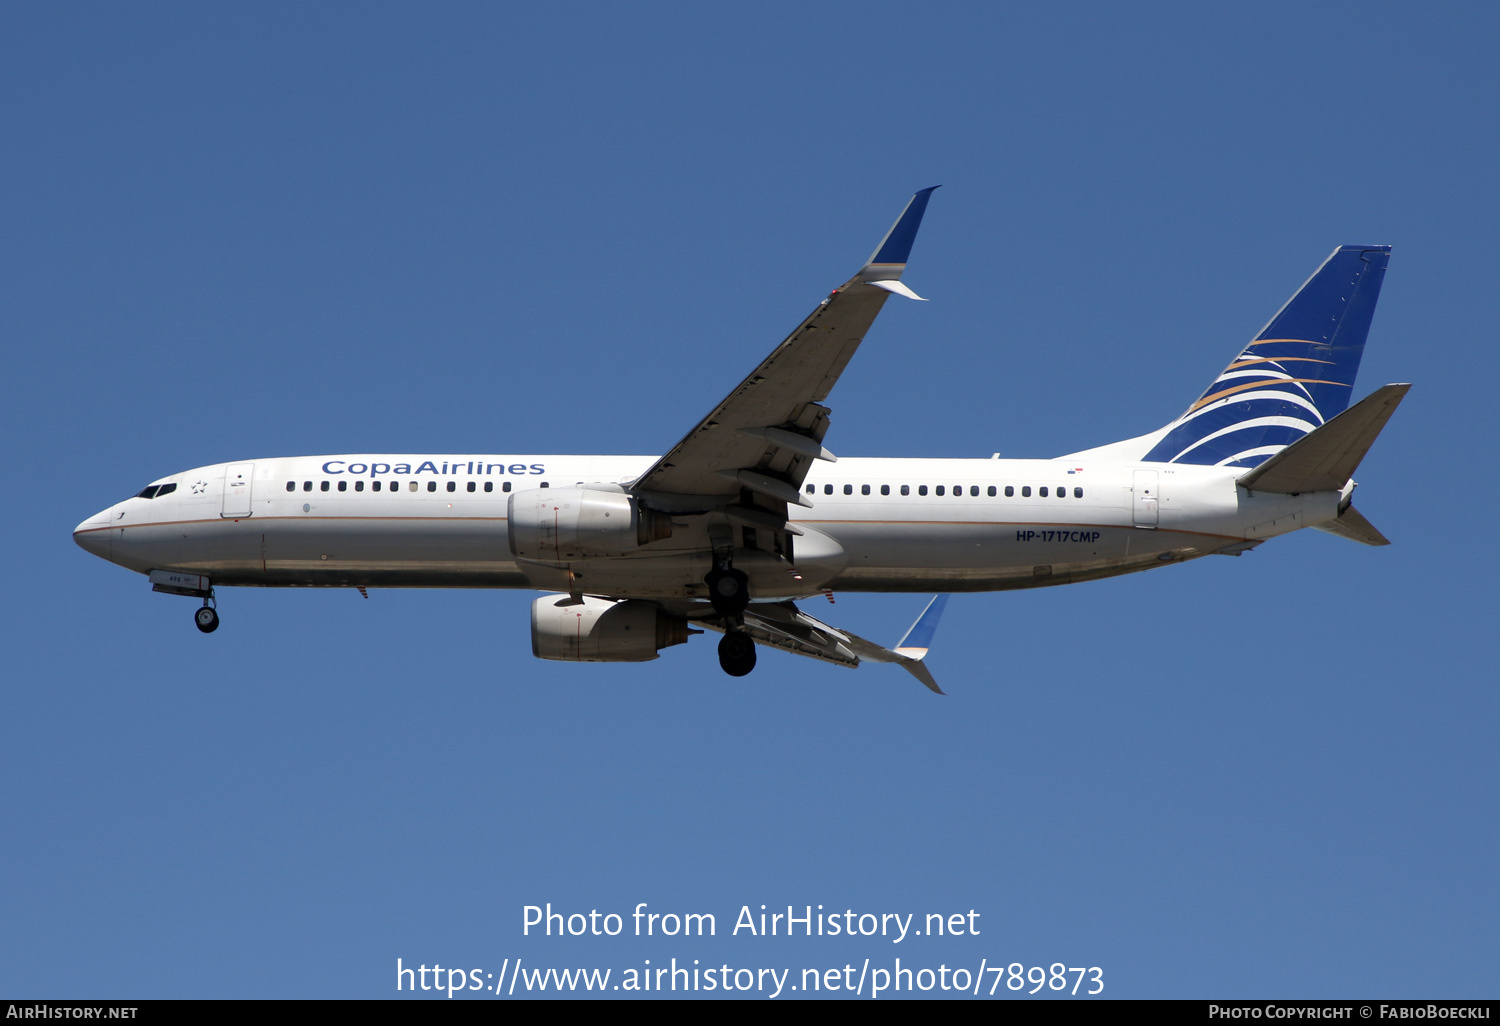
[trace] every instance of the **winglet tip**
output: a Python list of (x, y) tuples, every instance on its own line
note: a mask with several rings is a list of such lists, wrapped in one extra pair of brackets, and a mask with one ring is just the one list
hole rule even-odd
[(897, 651), (905, 648), (920, 649), (925, 655), (930, 646), (938, 624), (945, 609), (949, 597), (948, 593), (939, 593), (932, 598), (916, 621), (897, 645)]
[(887, 272), (888, 277), (899, 277), (900, 269), (907, 261), (931, 193), (941, 186), (933, 186), (916, 192), (866, 264), (867, 269), (875, 265), (889, 265), (896, 273)]

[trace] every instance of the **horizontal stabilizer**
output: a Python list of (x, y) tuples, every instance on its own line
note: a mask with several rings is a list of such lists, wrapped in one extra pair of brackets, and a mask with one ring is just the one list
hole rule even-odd
[(1287, 494), (1341, 490), (1351, 477), (1373, 442), (1410, 388), (1410, 384), (1392, 384), (1385, 386), (1283, 449), (1240, 478), (1239, 484), (1250, 490)]
[(1334, 521), (1314, 525), (1317, 529), (1364, 544), (1374, 546), (1382, 546), (1391, 544), (1388, 539), (1351, 505)]

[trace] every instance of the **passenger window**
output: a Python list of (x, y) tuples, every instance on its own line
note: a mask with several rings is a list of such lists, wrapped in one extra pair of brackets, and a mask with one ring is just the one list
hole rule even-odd
[(824, 489), (824, 495), (832, 495), (834, 490), (833, 485), (831, 484), (825, 484)]
[(408, 488), (409, 492), (415, 493), (418, 489), (418, 481), (410, 481)]
[(1031, 497), (1031, 486), (1023, 486), (1021, 490), (1022, 497)]
[(907, 496), (911, 493), (908, 485), (904, 484), (900, 486), (900, 494), (903, 496)]
[(1074, 487), (1074, 497), (1082, 499), (1083, 495), (1083, 489), (1080, 487)]
[(324, 492), (328, 492), (330, 489), (330, 482), (325, 479), (320, 482), (320, 491)]
[(510, 481), (505, 481), (502, 485), (502, 491), (507, 493), (511, 491), (512, 486)]
[(816, 490), (816, 486), (812, 484), (808, 484), (805, 489), (807, 494), (815, 494)]
[(988, 497), (995, 497), (997, 493), (996, 486), (989, 486), (987, 491)]
[(1065, 498), (1067, 495), (1067, 488), (1064, 486), (1060, 486), (1056, 488), (1056, 496), (1059, 498)]
[(289, 493), (295, 491), (295, 481), (288, 481), (287, 484), (286, 489)]
[[(456, 482), (451, 480), (447, 482), (447, 491), (451, 493), (456, 491)], [(432, 490), (431, 488), (428, 490)]]
[(399, 481), (391, 481), (388, 487), (389, 491), (394, 492), (399, 491)]
[(1038, 491), (1039, 497), (1048, 497), (1048, 490), (1047, 486), (1041, 486)]
[(427, 484), (427, 490), (429, 493), (436, 492), (437, 488), (437, 481), (429, 481)]
[(310, 492), (312, 489), (312, 481), (304, 481), (303, 486), (303, 492)]
[(843, 494), (848, 495), (853, 495), (853, 488), (852, 484), (845, 484), (843, 487)]
[(471, 493), (476, 491), (476, 483), (472, 481), (467, 483), (466, 490)]
[(544, 488), (549, 488), (549, 482), (544, 481), (540, 483), (540, 487), (546, 489)]
[(338, 491), (343, 492), (347, 491), (348, 485), (347, 479), (346, 481), (341, 479), (338, 483)]
[(945, 486), (935, 486), (935, 492), (936, 496), (945, 496)]
[(1014, 486), (1005, 486), (1004, 491), (1005, 497), (1014, 497)]
[(861, 485), (861, 494), (866, 496), (871, 494), (871, 487), (867, 484)]
[(373, 481), (371, 486), (373, 491), (377, 492), (381, 491), (382, 485), (381, 481), (375, 480), (377, 481)]
[(880, 494), (887, 497), (890, 493), (890, 485), (882, 485), (880, 489)]
[(365, 482), (362, 480), (360, 480), (355, 482), (355, 491), (360, 492), (364, 491), (365, 486)]
[(970, 486), (970, 493), (971, 497), (977, 497), (980, 493), (978, 486)]
[(918, 494), (925, 497), (928, 493), (928, 486), (924, 485), (918, 486)]
[(486, 481), (484, 484), (484, 492), (489, 493), (493, 492), (493, 481)]

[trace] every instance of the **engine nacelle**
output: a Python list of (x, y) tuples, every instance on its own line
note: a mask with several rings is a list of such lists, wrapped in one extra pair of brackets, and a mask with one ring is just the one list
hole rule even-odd
[(633, 600), (617, 601), (588, 597), (577, 603), (563, 595), (548, 595), (534, 601), (531, 614), (533, 654), (539, 658), (564, 661), (635, 662), (657, 659), (660, 649), (687, 642), (689, 634), (687, 621), (670, 615), (651, 603)]
[(637, 500), (618, 485), (597, 484), (582, 486), (528, 490), (512, 493), (508, 503), (508, 532), (510, 552), (519, 559), (561, 565), (573, 560), (621, 555), (671, 535), (671, 523), (668, 516), (642, 507)]

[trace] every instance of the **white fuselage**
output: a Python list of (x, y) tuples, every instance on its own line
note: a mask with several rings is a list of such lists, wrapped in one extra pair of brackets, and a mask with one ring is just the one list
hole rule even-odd
[[(621, 557), (578, 562), (562, 569), (517, 562), (507, 539), (507, 504), (512, 494), (532, 488), (632, 482), (654, 464), (655, 457), (355, 455), (266, 459), (197, 468), (155, 482), (176, 487), (164, 496), (125, 499), (77, 526), (80, 546), (135, 571), (168, 570), (206, 575), (215, 585), (529, 588), (568, 592), (570, 571), (591, 591), (621, 597), (701, 597), (703, 576), (712, 566), (711, 549), (701, 531), (686, 530)], [(1055, 460), (849, 459), (816, 465), (801, 490), (813, 508), (792, 508), (792, 523), (801, 530), (790, 561), (752, 550), (737, 553), (736, 564), (750, 573), (756, 598), (799, 597), (825, 589), (868, 591), (979, 591), (1051, 585), (1116, 575), (1216, 552), (1240, 550), (1263, 539), (1336, 518), (1339, 492), (1286, 495), (1248, 492), (1234, 483), (1241, 470), (1178, 464), (1105, 462), (1076, 458)]]

